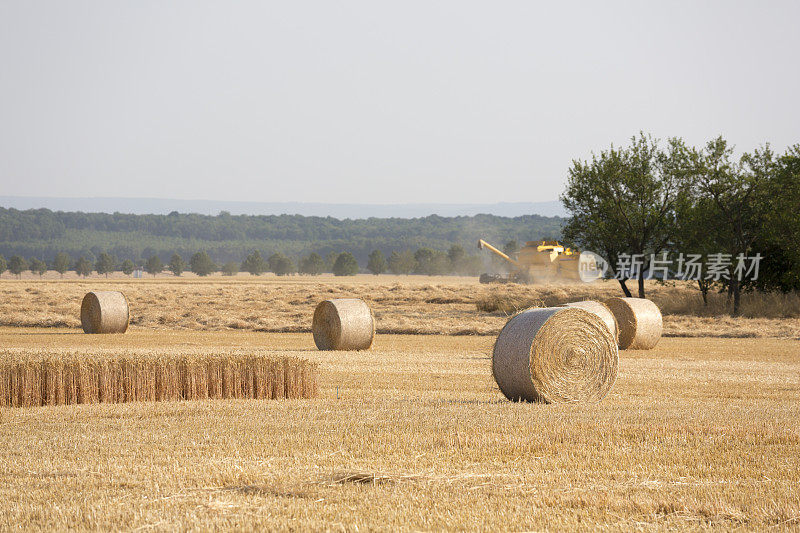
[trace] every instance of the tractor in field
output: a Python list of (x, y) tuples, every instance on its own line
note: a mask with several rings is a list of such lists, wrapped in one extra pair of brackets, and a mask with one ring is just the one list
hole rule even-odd
[(528, 283), (543, 283), (557, 281), (581, 281), (580, 269), (591, 265), (582, 265), (580, 252), (563, 246), (557, 241), (528, 241), (519, 251), (516, 258), (512, 258), (482, 239), (477, 242), (480, 250), (488, 250), (508, 263), (510, 268), (510, 273), (508, 277), (483, 273), (480, 278), (481, 283), (505, 282)]

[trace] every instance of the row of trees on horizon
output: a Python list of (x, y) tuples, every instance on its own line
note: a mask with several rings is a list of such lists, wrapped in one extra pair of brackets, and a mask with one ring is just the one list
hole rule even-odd
[[(18, 277), (26, 270), (42, 276), (50, 269), (62, 275), (70, 271), (85, 277), (94, 272), (104, 275), (119, 271), (126, 275), (132, 275), (135, 270), (140, 269), (154, 276), (167, 270), (177, 277), (186, 272), (191, 272), (199, 276), (206, 276), (220, 271), (223, 275), (234, 275), (241, 271), (257, 276), (269, 272), (282, 276), (293, 274), (318, 275), (328, 271), (338, 276), (356, 275), (361, 269), (355, 257), (349, 252), (331, 252), (324, 258), (315, 251), (296, 261), (277, 251), (265, 257), (256, 249), (239, 262), (228, 261), (221, 264), (216, 263), (204, 249), (192, 255), (187, 261), (177, 253), (173, 253), (166, 263), (157, 255), (135, 261), (129, 258), (120, 261), (109, 253), (101, 252), (93, 262), (82, 256), (74, 260), (67, 253), (59, 252), (49, 264), (38, 258), (26, 259), (16, 254), (7, 261), (0, 254), (0, 275), (7, 270)], [(365, 270), (376, 275), (390, 272), (394, 274), (457, 275), (477, 275), (483, 270), (485, 258), (475, 255), (468, 255), (461, 245), (452, 245), (447, 252), (424, 247), (416, 250), (393, 251), (387, 258), (381, 250), (373, 250), (369, 255)], [(504, 248), (507, 253), (514, 254), (518, 247), (515, 241), (509, 241)]]

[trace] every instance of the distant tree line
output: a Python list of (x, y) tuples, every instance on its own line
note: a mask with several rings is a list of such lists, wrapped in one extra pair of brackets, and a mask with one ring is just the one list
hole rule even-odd
[[(680, 270), (688, 258), (713, 259), (717, 265), (724, 264), (730, 271), (703, 273), (696, 281), (705, 301), (708, 291), (714, 288), (728, 293), (733, 316), (739, 314), (741, 290), (800, 291), (800, 144), (792, 146), (782, 154), (776, 154), (768, 145), (736, 157), (732, 146), (719, 136), (700, 148), (688, 146), (681, 138), (671, 138), (664, 147), (650, 136), (641, 134), (625, 147), (613, 147), (593, 156), (590, 161), (574, 160), (562, 202), (571, 214), (564, 228), (564, 238), (578, 246), (601, 254), (612, 266), (620, 264), (623, 257), (637, 256), (642, 259), (641, 267), (616, 274), (623, 291), (630, 296), (626, 282), (632, 280), (638, 284), (638, 296), (645, 297), (644, 281), (657, 258), (666, 258)], [(738, 257), (761, 258), (758, 276), (734, 276)]]
[[(264, 258), (259, 250), (253, 250), (240, 262), (235, 261), (215, 262), (205, 249), (191, 254), (187, 263), (180, 254), (173, 252), (166, 263), (156, 254), (144, 259), (134, 260), (130, 258), (119, 260), (108, 252), (100, 252), (93, 261), (83, 255), (74, 259), (66, 252), (57, 252), (49, 264), (37, 258), (26, 259), (18, 255), (13, 255), (7, 260), (0, 254), (0, 275), (7, 270), (12, 274), (20, 277), (23, 272), (30, 271), (41, 276), (49, 269), (63, 275), (71, 270), (84, 278), (94, 272), (106, 276), (116, 270), (130, 276), (137, 269), (154, 276), (166, 271), (178, 276), (187, 271), (203, 276), (218, 272), (231, 277), (241, 271), (257, 276), (269, 271), (281, 277), (292, 274), (315, 275), (330, 272), (338, 276), (355, 275), (361, 271), (358, 261), (351, 252), (329, 252), (324, 258), (315, 251), (295, 261), (278, 251)], [(453, 245), (445, 252), (425, 247), (414, 250), (392, 251), (387, 258), (381, 250), (373, 250), (368, 256), (366, 271), (376, 275), (390, 272), (396, 274), (455, 275), (478, 275), (483, 268), (483, 260), (479, 255), (468, 255), (461, 245)]]
[(102, 252), (121, 258), (130, 258), (133, 262), (144, 261), (157, 254), (166, 263), (174, 252), (187, 259), (199, 250), (204, 250), (222, 266), (238, 263), (253, 250), (260, 250), (266, 259), (273, 251), (279, 251), (297, 262), (315, 252), (325, 259), (330, 254), (348, 250), (361, 265), (367, 265), (371, 251), (381, 250), (387, 258), (394, 252), (424, 248), (445, 252), (455, 243), (471, 251), (480, 237), (496, 243), (512, 239), (522, 242), (530, 239), (559, 238), (564, 219), (534, 215), (510, 218), (487, 215), (452, 217), (431, 216), (412, 219), (382, 219), (340, 220), (328, 217), (309, 217), (297, 215), (265, 216), (234, 216), (224, 212), (214, 216), (192, 214), (146, 215), (58, 212), (42, 209), (24, 211), (0, 208), (0, 253), (9, 258), (14, 255), (51, 262), (60, 251), (74, 258), (83, 257), (94, 264)]

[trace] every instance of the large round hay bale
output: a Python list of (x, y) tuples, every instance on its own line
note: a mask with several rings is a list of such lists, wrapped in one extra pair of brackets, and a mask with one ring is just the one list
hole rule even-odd
[(567, 307), (580, 308), (597, 315), (608, 327), (615, 339), (618, 339), (619, 334), (617, 321), (614, 315), (606, 305), (600, 302), (591, 300), (584, 301), (572, 302), (563, 305), (562, 307)]
[(624, 349), (651, 349), (656, 345), (662, 336), (663, 328), (662, 315), (657, 305), (651, 301), (643, 298), (629, 298), (613, 297), (604, 302), (613, 313), (617, 321), (619, 329), (619, 348)]
[(618, 364), (618, 350), (616, 341), (605, 323), (596, 315), (580, 308), (559, 307), (531, 309), (517, 314), (508, 321), (496, 340), (492, 358), (492, 369), (494, 377), (502, 393), (510, 400), (538, 401), (550, 403), (583, 401), (596, 402), (604, 398), (616, 380)]
[(85, 333), (124, 333), (127, 329), (129, 322), (129, 308), (127, 300), (122, 292), (114, 291), (94, 291), (86, 294), (81, 304), (81, 324)]
[(315, 310), (312, 325), (313, 338), (317, 347), (321, 350), (365, 350), (370, 348), (374, 339), (375, 329), (374, 317), (368, 305), (362, 299), (331, 299), (319, 303)]

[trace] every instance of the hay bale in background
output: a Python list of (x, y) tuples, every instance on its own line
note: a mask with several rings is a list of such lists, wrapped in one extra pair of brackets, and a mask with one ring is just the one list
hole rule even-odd
[(628, 298), (614, 297), (605, 301), (606, 306), (611, 310), (617, 321), (619, 329), (619, 348), (624, 349), (652, 349), (659, 341), (663, 332), (662, 315), (657, 305), (651, 301), (643, 298)]
[(615, 316), (607, 306), (600, 302), (592, 300), (584, 300), (586, 301), (573, 302), (561, 305), (564, 307), (580, 308), (595, 314), (606, 324), (616, 340), (618, 339), (619, 335), (618, 325)]
[(617, 376), (618, 352), (616, 341), (606, 325), (598, 316), (583, 309), (559, 307), (530, 309), (517, 314), (508, 321), (496, 340), (492, 358), (492, 369), (494, 377), (502, 393), (510, 400), (540, 401), (550, 403), (583, 401), (594, 402), (602, 400), (610, 390)]
[(320, 350), (365, 350), (371, 347), (375, 332), (375, 323), (373, 315), (368, 305), (362, 299), (332, 299), (321, 302), (315, 309), (312, 324), (313, 337), (316, 345)]
[(130, 319), (128, 302), (123, 293), (116, 291), (94, 291), (86, 294), (81, 304), (81, 324), (85, 333), (124, 333), (127, 329)]

